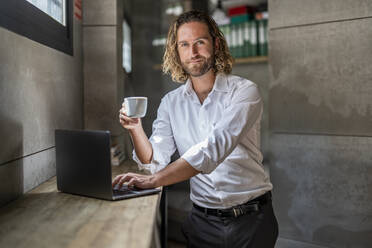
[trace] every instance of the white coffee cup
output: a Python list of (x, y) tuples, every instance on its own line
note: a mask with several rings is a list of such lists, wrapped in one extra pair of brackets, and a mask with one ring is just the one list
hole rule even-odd
[(147, 97), (127, 97), (125, 98), (124, 99), (124, 104), (127, 116), (133, 118), (141, 118), (145, 116), (147, 109)]

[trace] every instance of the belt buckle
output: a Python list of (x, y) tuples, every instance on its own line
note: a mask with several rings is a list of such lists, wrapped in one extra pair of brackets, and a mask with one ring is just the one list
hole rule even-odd
[(235, 219), (236, 218), (243, 214), (244, 213), (240, 206), (235, 207), (233, 209)]

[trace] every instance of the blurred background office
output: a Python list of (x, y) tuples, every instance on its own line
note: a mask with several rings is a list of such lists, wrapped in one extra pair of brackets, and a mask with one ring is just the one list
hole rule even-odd
[[(193, 9), (203, 10), (213, 15), (224, 33), (235, 61), (232, 73), (249, 79), (258, 85), (264, 100), (264, 113), (262, 123), (262, 148), (265, 168), (269, 173), (274, 186), (273, 200), (280, 230), (277, 248), (316, 248), (369, 247), (372, 242), (372, 127), (372, 28), (372, 2), (368, 0), (312, 0), (157, 0), (77, 0), (73, 1), (59, 0), (24, 0), (24, 4), (16, 7), (26, 9), (22, 18), (8, 11), (12, 5), (0, 3), (0, 135), (1, 139), (0, 160), (0, 205), (5, 205), (55, 175), (54, 130), (58, 128), (71, 129), (102, 129), (111, 131), (112, 141), (121, 155), (117, 162), (131, 158), (132, 145), (127, 132), (119, 126), (118, 111), (124, 96), (147, 96), (149, 100), (147, 115), (143, 120), (144, 130), (149, 136), (161, 98), (169, 91), (179, 86), (160, 70), (165, 39), (170, 23), (182, 12)], [(168, 231), (169, 247), (183, 247), (184, 241), (179, 227), (191, 206), (188, 194), (188, 182), (168, 187)], [(44, 17), (26, 16), (34, 8), (42, 9), (54, 19), (46, 26)], [(52, 27), (57, 21), (62, 27), (60, 36)]]

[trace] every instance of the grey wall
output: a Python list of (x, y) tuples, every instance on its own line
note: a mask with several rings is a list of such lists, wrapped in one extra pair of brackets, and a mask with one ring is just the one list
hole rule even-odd
[(122, 44), (123, 40), (122, 35), (123, 8), (122, 1), (115, 0), (101, 1), (87, 1), (83, 7), (83, 32), (84, 40), (83, 44), (84, 60), (84, 120), (85, 128), (90, 129), (107, 129), (111, 131), (113, 135), (119, 135), (121, 131), (120, 125), (118, 121), (118, 112), (123, 101), (124, 87), (124, 70), (122, 67)]
[[(271, 52), (271, 60), (274, 65), (272, 73), (274, 79), (271, 86), (270, 98), (276, 98), (271, 107), (272, 111), (271, 126), (275, 131), (352, 135), (361, 135), (372, 136), (372, 130), (370, 126), (372, 119), (372, 103), (370, 99), (372, 92), (372, 73), (370, 69), (372, 49), (370, 42), (372, 38), (372, 32), (365, 32), (371, 23), (370, 18), (372, 11), (372, 2), (365, 0), (357, 1), (328, 1), (324, 3), (317, 1), (309, 3), (302, 1), (291, 2), (291, 8), (287, 10), (282, 6), (286, 5), (276, 1), (272, 1), (270, 20), (271, 34), (270, 38)], [(299, 11), (306, 5), (306, 13)], [(290, 93), (292, 97), (288, 98), (282, 96)], [(288, 110), (283, 113), (282, 108)], [(288, 19), (283, 17), (289, 15)], [(297, 14), (289, 14), (293, 12)]]
[(369, 247), (372, 242), (372, 180), (370, 176), (372, 172), (372, 140), (371, 136), (372, 104), (372, 72), (371, 67), (372, 41), (372, 2), (367, 0), (342, 1), (269, 0), (270, 19), (269, 24), (270, 83), (269, 90), (270, 154), (269, 158), (271, 175), (274, 186), (274, 204), (280, 227), (280, 237), (287, 241), (282, 247)]
[(83, 98), (82, 69), (81, 22), (74, 18), (74, 57), (38, 43), (0, 27), (0, 147), (0, 206), (16, 198), (23, 193), (28, 191), (55, 175), (55, 162), (54, 129), (59, 128), (83, 128)]
[(84, 2), (83, 9), (83, 33), (84, 39), (83, 43), (84, 61), (84, 129), (97, 130), (110, 130), (113, 143), (121, 143), (123, 149), (123, 142), (129, 138), (123, 136), (125, 130), (120, 126), (119, 119), (119, 110), (123, 101), (124, 91), (124, 70), (122, 67), (122, 50), (123, 36), (122, 32), (123, 12), (123, 0), (109, 0), (105, 1), (95, 0)]

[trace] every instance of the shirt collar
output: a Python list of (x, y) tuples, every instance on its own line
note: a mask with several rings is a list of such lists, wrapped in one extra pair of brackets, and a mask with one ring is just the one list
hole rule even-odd
[(229, 87), (227, 78), (226, 74), (222, 73), (218, 73), (216, 76), (215, 82), (212, 90), (223, 92), (229, 92)]
[(185, 86), (183, 92), (185, 94), (189, 96), (192, 94), (193, 90), (191, 80), (192, 79), (188, 78), (185, 84)]
[[(222, 73), (218, 73), (216, 76), (216, 77), (212, 91), (229, 92), (229, 87), (227, 78), (226, 74)], [(193, 91), (194, 91), (192, 85), (191, 80), (192, 79), (188, 78), (185, 84), (185, 86), (183, 92), (185, 94), (189, 96), (191, 95)]]

